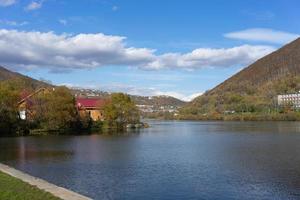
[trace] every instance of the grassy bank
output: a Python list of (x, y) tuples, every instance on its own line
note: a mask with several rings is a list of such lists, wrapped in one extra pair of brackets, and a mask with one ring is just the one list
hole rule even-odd
[(221, 114), (217, 113), (198, 115), (186, 115), (180, 116), (176, 119), (183, 120), (211, 120), (232, 121), (300, 121), (300, 112), (279, 113), (251, 113), (247, 112), (249, 113), (245, 113), (225, 114)]
[(46, 200), (44, 199), (51, 200), (60, 200), (59, 198), (55, 197), (49, 193), (41, 190), (24, 182), (20, 180), (10, 176), (4, 173), (0, 172), (0, 199), (7, 200)]

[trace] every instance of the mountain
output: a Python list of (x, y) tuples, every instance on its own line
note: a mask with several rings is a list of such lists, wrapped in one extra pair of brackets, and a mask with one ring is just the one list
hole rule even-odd
[[(151, 112), (154, 111), (154, 112), (170, 110), (176, 110), (186, 104), (186, 102), (180, 100), (174, 97), (161, 95), (162, 96), (146, 96), (130, 95), (130, 96), (135, 103), (140, 106), (150, 108)], [(74, 95), (77, 96), (84, 96), (92, 98), (94, 97), (105, 98), (109, 98), (110, 94), (110, 93), (94, 89), (75, 88), (71, 88)]]
[(42, 87), (46, 87), (53, 86), (49, 83), (45, 83), (47, 82), (37, 80), (21, 74), (16, 72), (13, 72), (1, 66), (0, 67), (0, 81), (3, 81), (11, 79), (17, 79), (23, 81), (26, 86), (33, 88), (31, 89), (36, 89)]
[[(250, 84), (257, 87), (269, 81), (277, 80), (288, 75), (300, 75), (300, 37), (298, 39), (288, 44), (276, 51), (258, 60), (254, 63), (250, 65), (222, 83), (213, 89), (208, 91), (208, 95), (222, 91), (234, 90), (239, 89), (244, 83)], [(234, 85), (238, 86), (240, 87), (234, 87)]]
[(145, 105), (162, 106), (170, 106), (180, 107), (186, 104), (186, 102), (185, 102), (173, 97), (164, 95), (156, 96), (143, 96), (131, 95), (132, 99), (137, 103), (135, 104), (141, 105)]
[(235, 112), (262, 112), (265, 110), (273, 109), (276, 103), (276, 99), (278, 94), (297, 92), (300, 90), (300, 37), (294, 41), (286, 45), (274, 52), (258, 60), (223, 82), (195, 99), (181, 110), (186, 115), (197, 115), (211, 113), (222, 113), (230, 111)]
[[(152, 106), (156, 108), (165, 107), (173, 107), (177, 108), (182, 106), (186, 103), (182, 101), (173, 97), (167, 96), (159, 96), (149, 97), (133, 95), (130, 95), (133, 100), (134, 100), (136, 104), (143, 105), (147, 105)], [(1, 66), (0, 67), (0, 81), (2, 81), (12, 79), (18, 79), (24, 81), (24, 83), (33, 89), (36, 89), (40, 87), (53, 87), (52, 84), (48, 83), (44, 81), (37, 80), (21, 74), (16, 72), (13, 72)], [(80, 88), (71, 88), (72, 93), (75, 95), (94, 97), (108, 98), (110, 95), (110, 93), (97, 90)]]

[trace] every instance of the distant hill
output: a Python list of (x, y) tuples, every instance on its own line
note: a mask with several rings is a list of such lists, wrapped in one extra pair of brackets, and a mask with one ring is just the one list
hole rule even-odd
[(162, 95), (160, 96), (151, 96), (153, 97), (147, 96), (141, 96), (131, 95), (132, 99), (136, 102), (136, 104), (142, 105), (146, 105), (163, 106), (167, 106), (171, 105), (173, 106), (180, 107), (186, 104), (187, 103), (176, 98), (169, 96)]
[(300, 75), (300, 37), (298, 39), (288, 44), (276, 51), (258, 60), (254, 63), (250, 65), (236, 74), (219, 85), (206, 93), (211, 94), (219, 92), (229, 91), (233, 91), (240, 92), (243, 87), (243, 84), (250, 84), (254, 86), (258, 87), (267, 82), (277, 80), (283, 77), (290, 75)]
[[(134, 102), (138, 105), (143, 105), (152, 106), (153, 108), (168, 107), (172, 107), (172, 106), (176, 108), (181, 107), (187, 103), (176, 98), (169, 96), (146, 96), (130, 95), (130, 96)], [(96, 97), (105, 98), (109, 98), (110, 94), (110, 93), (94, 89), (75, 88), (71, 88), (74, 95), (79, 96), (87, 96), (91, 98)]]
[[(177, 108), (182, 106), (186, 103), (182, 101), (173, 97), (167, 96), (162, 96), (146, 97), (142, 96), (130, 95), (133, 100), (134, 100), (136, 104), (153, 106), (154, 108), (167, 107), (173, 107)], [(10, 79), (20, 79), (25, 82), (31, 89), (35, 89), (41, 87), (46, 87), (53, 86), (52, 84), (42, 81), (34, 79), (16, 72), (13, 72), (5, 68), (0, 66), (0, 81), (2, 81)], [(92, 89), (76, 88), (70, 88), (73, 94), (76, 95), (87, 96), (93, 98), (91, 97), (109, 98), (110, 94), (110, 93)]]
[(36, 89), (36, 88), (52, 86), (50, 83), (48, 83), (34, 79), (16, 72), (13, 72), (1, 66), (0, 67), (0, 81), (3, 81), (11, 79), (18, 79), (24, 81), (24, 84), (32, 89)]
[(227, 110), (246, 112), (257, 112), (266, 109), (270, 110), (275, 103), (277, 95), (283, 93), (296, 92), (300, 90), (300, 37), (294, 41), (288, 44), (276, 51), (258, 60), (214, 88), (206, 92), (202, 95), (196, 98), (183, 109), (184, 114), (198, 115), (201, 113), (222, 113)]

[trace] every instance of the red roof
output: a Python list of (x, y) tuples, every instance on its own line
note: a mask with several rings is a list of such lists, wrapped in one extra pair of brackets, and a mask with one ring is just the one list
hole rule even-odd
[(20, 94), (20, 100), (22, 100), (28, 97), (29, 96), (31, 96), (29, 95), (33, 93), (26, 90), (23, 90)]
[(33, 92), (30, 92), (26, 90), (23, 90), (20, 94), (20, 101), (18, 102), (19, 104), (24, 102), (25, 100), (28, 104), (28, 101), (31, 101), (31, 97), (37, 94), (41, 91), (43, 91), (46, 89), (44, 88), (39, 88), (39, 89)]
[(105, 100), (104, 99), (96, 98), (76, 98), (76, 106), (79, 108), (85, 107), (86, 108), (97, 108), (101, 107), (105, 104)]

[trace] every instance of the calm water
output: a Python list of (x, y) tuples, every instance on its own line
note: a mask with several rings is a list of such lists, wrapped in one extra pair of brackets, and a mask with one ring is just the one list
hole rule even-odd
[(88, 136), (58, 136), (7, 138), (0, 138), (0, 161), (22, 170), (30, 174), (47, 180), (56, 184), (73, 190), (96, 199), (240, 199), (300, 199), (300, 123), (294, 122), (183, 122), (150, 121), (151, 128), (123, 136), (92, 135)]

